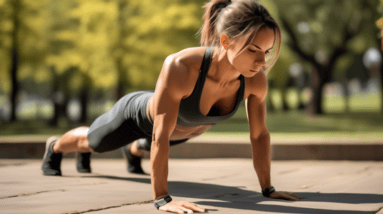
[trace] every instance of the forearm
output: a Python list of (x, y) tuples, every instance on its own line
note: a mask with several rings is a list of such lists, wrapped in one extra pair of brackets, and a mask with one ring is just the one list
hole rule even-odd
[(261, 135), (257, 138), (251, 140), (252, 146), (253, 165), (258, 176), (259, 181), (262, 189), (268, 188), (271, 187), (271, 183), (270, 168), (271, 163), (270, 158), (271, 160), (270, 149), (270, 133), (266, 133)]
[(151, 180), (153, 192), (154, 199), (163, 196), (168, 195), (168, 188), (167, 184), (168, 168), (169, 147), (169, 140), (165, 139), (153, 139), (151, 149), (150, 156), (151, 176)]

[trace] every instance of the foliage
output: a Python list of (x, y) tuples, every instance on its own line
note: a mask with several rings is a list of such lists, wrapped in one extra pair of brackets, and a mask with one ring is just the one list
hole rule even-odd
[[(361, 1), (357, 0), (341, 1), (332, 1), (312, 0), (308, 1), (296, 0), (275, 0), (279, 8), (291, 8), (288, 10), (281, 10), (281, 14), (287, 21), (292, 28), (292, 30), (296, 37), (298, 45), (305, 54), (314, 57), (320, 63), (327, 63), (331, 58), (337, 48), (345, 48), (348, 53), (335, 64), (334, 74), (330, 75), (334, 78), (340, 79), (345, 71), (350, 67), (353, 61), (353, 55), (361, 54), (370, 47), (376, 47), (376, 30), (374, 26), (371, 13), (373, 9), (374, 1)], [(351, 35), (351, 39), (346, 37)]]
[[(45, 55), (45, 51), (47, 47), (47, 43), (44, 39), (44, 34), (46, 31), (46, 23), (43, 10), (48, 0), (35, 1), (29, 0), (20, 0), (18, 1), (4, 0), (0, 2), (0, 22), (1, 32), (0, 36), (1, 40), (0, 49), (0, 55), (2, 60), (0, 68), (0, 91), (9, 93), (11, 87), (10, 84), (10, 76), (9, 72), (11, 59), (10, 58), (10, 54), (13, 47), (13, 40), (17, 40), (18, 51), (20, 56), (20, 71), (18, 77), (21, 80), (28, 78), (34, 78), (37, 82), (41, 82), (47, 79), (43, 62)], [(18, 37), (13, 37), (15, 35)]]
[(127, 52), (124, 57), (124, 61), (128, 68), (128, 77), (135, 87), (147, 87), (154, 88), (155, 83), (165, 58), (169, 55), (187, 47), (198, 46), (198, 39), (196, 35), (201, 25), (202, 10), (199, 5), (194, 2), (187, 2), (168, 0), (164, 1), (146, 0), (135, 0), (129, 2), (128, 8), (128, 12), (131, 16), (128, 22), (128, 28), (130, 32), (124, 43), (127, 47)]
[[(51, 0), (20, 0), (20, 8), (12, 8), (15, 0), (0, 0), (0, 92), (9, 93), (11, 87), (9, 79), (10, 55), (12, 40), (11, 35), (15, 28), (12, 18), (13, 11), (17, 9), (20, 22), (18, 37), (20, 41), (21, 58), (18, 73), (19, 80), (23, 82), (22, 88), (37, 91), (43, 84), (52, 83), (54, 78), (59, 78), (65, 87), (75, 95), (84, 87), (91, 87), (102, 91), (114, 89), (121, 79), (135, 89), (153, 89), (166, 56), (186, 48), (199, 45), (198, 31), (202, 24), (202, 5), (207, 1), (167, 0), (160, 1), (150, 0), (70, 0), (61, 1)], [(331, 58), (333, 51), (340, 47), (346, 50), (344, 54), (336, 60), (331, 78), (341, 79), (345, 71), (350, 67), (355, 55), (362, 53), (369, 47), (376, 46), (376, 29), (373, 12), (377, 13), (374, 0), (344, 0), (334, 1), (312, 0), (258, 0), (263, 4), (282, 27), (283, 41), (279, 60), (268, 75), (278, 87), (285, 87), (289, 79), (289, 67), (295, 62), (305, 60), (299, 52), (288, 45), (291, 39), (282, 24), (284, 19), (292, 27), (292, 31), (296, 36), (299, 48), (307, 55), (322, 63)], [(354, 32), (353, 37), (345, 42), (344, 36), (347, 31)], [(116, 59), (121, 58), (121, 66)], [(49, 93), (48, 89), (41, 93)], [(123, 17), (124, 22), (118, 22)], [(305, 66), (307, 72), (310, 66)], [(381, 6), (377, 9), (383, 11)]]

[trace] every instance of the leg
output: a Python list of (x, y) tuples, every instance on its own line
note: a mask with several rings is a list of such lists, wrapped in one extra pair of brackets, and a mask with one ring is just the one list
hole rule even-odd
[[(44, 176), (45, 175), (61, 176), (61, 171), (60, 166), (62, 158), (62, 153), (67, 152), (71, 152), (75, 151), (82, 152), (86, 152), (89, 154), (94, 151), (90, 147), (87, 139), (87, 135), (88, 127), (80, 127), (69, 131), (66, 133), (59, 139), (55, 137), (51, 137), (47, 140), (46, 145), (46, 150), (44, 155), (42, 168)], [(90, 156), (88, 154), (88, 159), (83, 159), (82, 161), (89, 166), (86, 171), (90, 171), (90, 167), (89, 160)]]
[(87, 138), (87, 134), (89, 129), (88, 127), (79, 127), (65, 133), (54, 145), (52, 150), (56, 153), (78, 152), (85, 153), (94, 152), (92, 148), (89, 147), (89, 143)]
[(90, 161), (91, 153), (92, 152), (80, 153), (78, 152), (76, 156), (76, 168), (79, 173), (91, 173)]
[[(122, 148), (122, 153), (124, 157), (124, 158), (127, 162), (127, 168), (128, 172), (138, 174), (145, 174), (141, 166), (141, 160), (143, 155), (145, 151), (139, 146), (141, 145), (145, 145), (148, 143), (146, 142), (151, 142), (151, 140), (147, 138), (143, 138), (138, 140), (137, 140), (127, 146), (123, 147)], [(145, 150), (147, 151), (149, 151), (150, 150)]]
[(55, 175), (61, 175), (60, 167), (61, 158), (55, 158), (55, 164), (49, 164), (53, 162), (48, 158), (51, 156), (57, 156), (62, 153), (67, 152), (73, 152), (77, 151), (82, 153), (111, 151), (124, 146), (140, 138), (147, 136), (137, 124), (141, 122), (137, 116), (141, 115), (137, 104), (143, 103), (147, 102), (139, 97), (142, 95), (146, 96), (142, 98), (148, 97), (146, 92), (136, 92), (124, 96), (115, 104), (111, 110), (98, 117), (89, 128), (87, 127), (80, 127), (67, 132), (58, 140), (56, 139), (47, 141), (47, 146), (46, 155), (44, 155), (43, 171), (45, 175), (51, 166)]
[(91, 173), (90, 160), (91, 152), (93, 152), (93, 149), (89, 147), (89, 143), (87, 139), (87, 135), (89, 128), (87, 127), (78, 127), (78, 128), (71, 130), (66, 133), (57, 141), (53, 147), (53, 151), (57, 153), (61, 153), (77, 151), (76, 162), (76, 168), (78, 172), (83, 173)]
[[(128, 163), (127, 166), (128, 171), (132, 173), (143, 174), (145, 173), (142, 169), (141, 164), (141, 159), (144, 153), (150, 151), (151, 145), (151, 138), (144, 138), (133, 142), (133, 143), (127, 146), (122, 148), (123, 154)], [(170, 146), (173, 146), (187, 141), (189, 139), (182, 139), (184, 140), (170, 141)]]

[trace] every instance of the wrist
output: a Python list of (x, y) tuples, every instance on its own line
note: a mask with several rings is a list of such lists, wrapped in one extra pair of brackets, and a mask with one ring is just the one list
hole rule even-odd
[(154, 201), (154, 205), (158, 210), (159, 208), (159, 207), (163, 206), (172, 201), (172, 199), (170, 195), (165, 195), (167, 196), (160, 197), (155, 200)]
[(274, 191), (275, 193), (275, 188), (272, 186), (269, 188), (262, 189), (262, 195), (265, 197), (269, 197)]

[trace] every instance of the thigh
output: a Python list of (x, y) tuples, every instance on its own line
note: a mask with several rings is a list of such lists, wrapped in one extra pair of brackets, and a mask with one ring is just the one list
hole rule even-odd
[[(136, 121), (131, 118), (127, 118), (126, 110), (129, 103), (133, 95), (126, 95), (116, 103), (110, 111), (100, 116), (93, 122), (89, 128), (88, 134), (88, 138), (89, 146), (96, 152), (104, 152), (113, 150), (117, 149), (134, 141), (140, 138), (147, 137), (145, 133), (138, 127)], [(134, 115), (133, 113), (128, 115)]]

